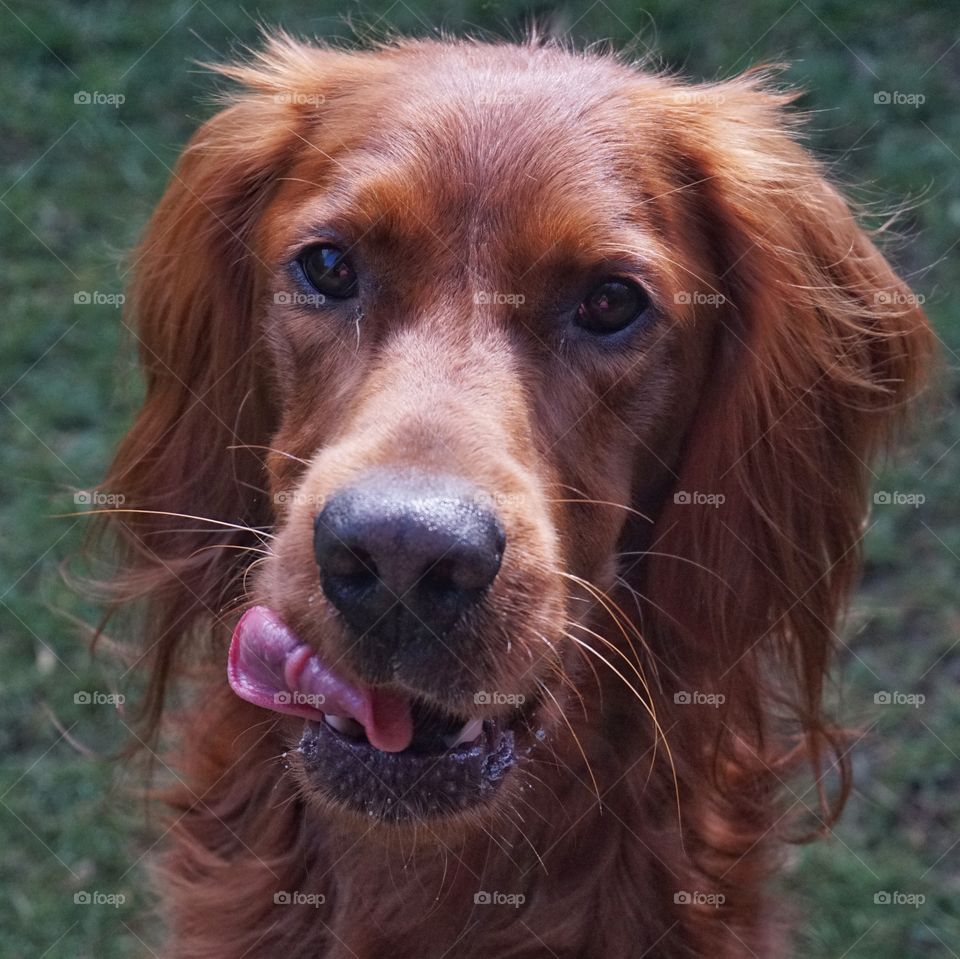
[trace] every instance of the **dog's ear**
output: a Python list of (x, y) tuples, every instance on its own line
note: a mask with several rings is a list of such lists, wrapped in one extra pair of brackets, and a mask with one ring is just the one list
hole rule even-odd
[[(758, 748), (757, 718), (787, 697), (807, 736), (821, 732), (821, 691), (838, 617), (856, 577), (872, 479), (871, 458), (882, 448), (920, 384), (932, 342), (927, 322), (915, 298), (854, 219), (847, 204), (791, 134), (784, 108), (790, 97), (767, 91), (756, 77), (748, 77), (678, 95), (675, 116), (691, 186), (680, 193), (717, 257), (711, 272), (723, 297), (708, 382), (683, 450), (676, 486), (658, 520), (645, 590), (660, 609), (652, 614), (676, 641), (675, 650), (685, 681), (702, 682), (727, 696), (721, 721), (734, 736), (747, 736)], [(781, 668), (771, 668), (770, 653), (783, 657)], [(772, 671), (787, 682), (765, 685)]]
[(126, 323), (136, 337), (146, 389), (141, 409), (119, 448), (103, 487), (123, 497), (122, 508), (111, 519), (126, 545), (123, 566), (109, 583), (116, 604), (142, 597), (150, 604), (148, 646), (152, 660), (149, 710), (158, 715), (165, 677), (172, 663), (177, 640), (201, 617), (216, 613), (231, 598), (231, 585), (255, 554), (243, 548), (264, 545), (261, 539), (244, 528), (270, 524), (260, 446), (269, 443), (273, 414), (264, 386), (261, 337), (255, 306), (262, 269), (253, 235), (273, 186), (317, 120), (337, 55), (280, 39), (249, 65), (220, 69), (244, 86), (225, 109), (204, 124), (187, 145), (136, 250)]

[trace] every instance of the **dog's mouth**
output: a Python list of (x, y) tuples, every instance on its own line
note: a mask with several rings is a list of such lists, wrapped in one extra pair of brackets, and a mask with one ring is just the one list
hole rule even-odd
[(230, 648), (228, 674), (231, 687), (241, 698), (274, 711), (302, 717), (307, 721), (299, 745), (299, 761), (307, 784), (327, 799), (370, 817), (397, 822), (454, 815), (490, 800), (515, 762), (517, 728), (529, 720), (532, 709), (517, 710), (506, 719), (455, 715), (411, 694), (386, 687), (367, 687), (350, 682), (325, 663), (267, 607), (257, 606), (248, 611), (237, 625)]

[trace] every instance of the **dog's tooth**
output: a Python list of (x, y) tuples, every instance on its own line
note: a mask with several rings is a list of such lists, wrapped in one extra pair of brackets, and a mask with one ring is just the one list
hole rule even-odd
[(452, 748), (458, 745), (472, 742), (478, 738), (482, 732), (483, 722), (479, 717), (466, 722), (459, 732), (445, 737), (444, 741), (448, 748)]
[(341, 734), (351, 738), (359, 738), (363, 736), (364, 732), (362, 725), (350, 717), (344, 717), (328, 714), (324, 714), (324, 722), (329, 726)]

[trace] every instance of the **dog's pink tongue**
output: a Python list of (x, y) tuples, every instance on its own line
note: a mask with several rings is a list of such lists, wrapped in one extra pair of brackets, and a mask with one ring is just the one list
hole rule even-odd
[(366, 735), (371, 744), (381, 750), (389, 752), (400, 752), (409, 746), (413, 738), (413, 722), (410, 701), (408, 697), (396, 692), (380, 689), (370, 689), (369, 693), (370, 697), (370, 721), (364, 724)]
[(349, 682), (322, 663), (312, 649), (301, 641), (270, 608), (258, 605), (247, 611), (239, 621), (232, 637), (228, 660), (228, 679), (233, 690), (240, 697), (261, 707), (314, 720), (322, 720), (324, 713), (352, 718), (363, 726), (369, 742), (382, 751), (398, 752), (407, 748), (414, 737), (410, 698), (400, 693), (384, 689), (359, 686)]

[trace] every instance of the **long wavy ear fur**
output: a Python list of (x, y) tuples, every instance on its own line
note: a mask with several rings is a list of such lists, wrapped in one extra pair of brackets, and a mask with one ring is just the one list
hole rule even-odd
[(198, 625), (206, 626), (238, 592), (237, 580), (265, 539), (252, 530), (272, 522), (263, 486), (262, 446), (268, 443), (274, 416), (263, 381), (256, 301), (261, 266), (254, 245), (254, 227), (272, 186), (310, 131), (333, 63), (343, 55), (276, 38), (247, 65), (219, 70), (244, 86), (227, 107), (202, 126), (185, 149), (136, 252), (127, 323), (136, 336), (147, 392), (134, 424), (122, 442), (103, 486), (124, 497), (123, 508), (111, 515), (111, 526), (120, 532), (124, 550), (119, 574), (108, 584), (111, 598), (117, 607), (135, 598), (146, 601), (143, 647), (150, 684), (145, 702), (147, 728), (154, 728), (162, 710), (165, 686), (183, 639)]
[[(890, 437), (919, 386), (931, 348), (931, 332), (916, 300), (858, 224), (814, 159), (794, 141), (783, 107), (792, 97), (767, 91), (762, 75), (701, 88), (682, 125), (691, 134), (685, 146), (691, 188), (683, 192), (716, 252), (716, 284), (726, 297), (707, 386), (683, 454), (676, 493), (713, 494), (712, 505), (698, 505), (681, 495), (667, 502), (654, 534), (657, 554), (649, 563), (644, 591), (660, 607), (652, 611), (683, 679), (726, 696), (708, 736), (716, 740), (718, 774), (743, 772), (743, 757), (760, 766), (777, 758), (764, 741), (768, 715), (791, 715), (819, 774), (824, 747), (836, 745), (821, 711), (822, 690), (838, 621), (858, 572), (872, 473), (870, 461)], [(691, 561), (716, 575), (691, 576)]]

